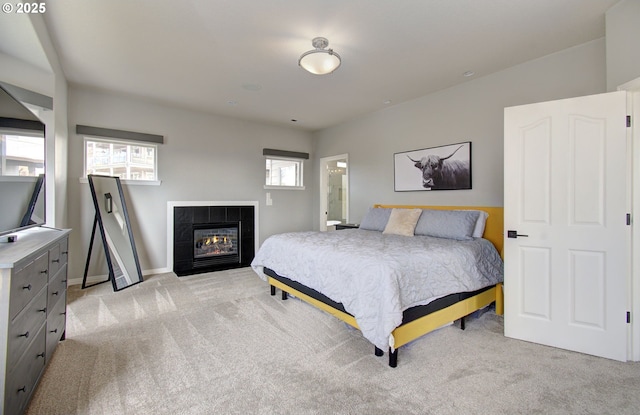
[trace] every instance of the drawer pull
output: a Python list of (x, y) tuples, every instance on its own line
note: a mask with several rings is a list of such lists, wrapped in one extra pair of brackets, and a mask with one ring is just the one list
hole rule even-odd
[(40, 357), (44, 358), (45, 357), (45, 353), (43, 352), (41, 353), (40, 353), (35, 357)]
[(57, 328), (55, 329), (50, 331), (50, 333), (57, 333)]
[(52, 294), (53, 296), (57, 296), (58, 295), (58, 291), (54, 291), (56, 292), (52, 292)]
[(16, 391), (18, 392), (26, 392), (26, 385), (21, 388)]
[(41, 312), (46, 313), (47, 309), (46, 306), (45, 308), (37, 310), (39, 312)]
[(30, 291), (32, 287), (31, 284), (26, 285), (28, 286), (23, 286), (23, 290), (28, 290)]
[(41, 271), (40, 270), (40, 274), (47, 274), (48, 272), (48, 270), (46, 269)]
[(29, 331), (25, 332), (27, 333), (21, 334), (17, 337), (23, 337), (28, 338), (29, 336)]
[(61, 313), (59, 314), (61, 315), (66, 315), (67, 314), (66, 311)]
[(54, 259), (50, 261), (53, 263), (59, 263), (60, 261), (60, 259)]

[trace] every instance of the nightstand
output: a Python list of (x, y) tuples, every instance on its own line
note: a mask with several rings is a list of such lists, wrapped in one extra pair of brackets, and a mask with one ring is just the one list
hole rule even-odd
[(338, 230), (351, 229), (355, 229), (359, 228), (359, 224), (337, 224), (336, 226), (335, 224), (335, 229)]

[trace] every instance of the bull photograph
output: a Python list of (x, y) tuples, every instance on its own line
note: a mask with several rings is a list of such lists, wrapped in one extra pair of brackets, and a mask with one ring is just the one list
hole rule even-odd
[(445, 190), (471, 189), (471, 142), (464, 142), (455, 144), (396, 153), (394, 155), (394, 191), (402, 191)]

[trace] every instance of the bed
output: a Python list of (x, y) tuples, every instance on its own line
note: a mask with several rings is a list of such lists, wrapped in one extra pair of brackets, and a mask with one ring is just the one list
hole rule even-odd
[(501, 257), (503, 241), (503, 209), (498, 207), (374, 205), (364, 216), (359, 229), (349, 229), (330, 232), (294, 232), (275, 235), (265, 240), (251, 264), (255, 272), (270, 285), (271, 296), (280, 288), (284, 300), (290, 294), (327, 312), (361, 331), (364, 337), (374, 344), (375, 355), (380, 356), (388, 349), (390, 367), (396, 367), (400, 347), (446, 324), (459, 320), (464, 330), (464, 317), (495, 302), (496, 314), (503, 313), (503, 265)]

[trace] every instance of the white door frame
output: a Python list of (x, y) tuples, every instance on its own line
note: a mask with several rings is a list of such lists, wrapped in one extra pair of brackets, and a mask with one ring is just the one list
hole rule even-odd
[(630, 109), (632, 118), (632, 127), (630, 132), (631, 136), (630, 140), (632, 148), (631, 154), (632, 174), (631, 184), (632, 200), (632, 249), (631, 262), (632, 278), (631, 289), (629, 293), (629, 299), (631, 307), (631, 323), (629, 339), (629, 360), (636, 361), (640, 361), (640, 251), (637, 246), (640, 245), (640, 145), (635, 144), (640, 137), (640, 78), (635, 79), (616, 88), (619, 90), (629, 91), (629, 97), (628, 108)]
[(327, 166), (329, 162), (339, 160), (345, 159), (347, 162), (346, 179), (347, 177), (347, 198), (346, 202), (347, 210), (347, 222), (349, 222), (349, 215), (350, 211), (349, 206), (349, 165), (348, 153), (334, 156), (320, 158), (319, 166), (320, 170), (319, 174), (320, 180), (320, 193), (319, 197), (320, 203), (319, 231), (327, 231), (327, 218), (328, 200), (327, 196), (328, 174)]

